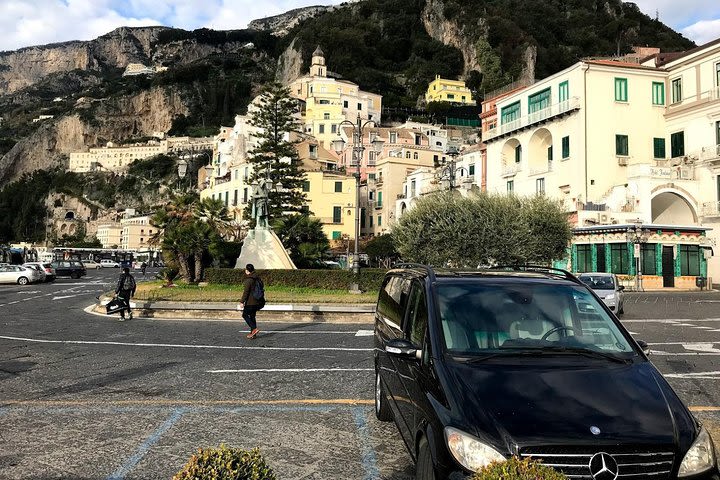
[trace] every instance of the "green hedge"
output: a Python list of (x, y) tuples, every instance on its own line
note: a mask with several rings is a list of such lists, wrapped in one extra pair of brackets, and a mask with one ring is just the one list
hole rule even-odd
[[(257, 272), (266, 286), (303, 287), (336, 290), (347, 289), (354, 281), (354, 277), (351, 271), (331, 269), (313, 270), (309, 269), (297, 270), (258, 270)], [(242, 284), (245, 277), (244, 270), (234, 269), (211, 268), (206, 270), (206, 280), (212, 284), (222, 284), (237, 285)], [(360, 269), (360, 288), (366, 291), (379, 290), (387, 269)]]

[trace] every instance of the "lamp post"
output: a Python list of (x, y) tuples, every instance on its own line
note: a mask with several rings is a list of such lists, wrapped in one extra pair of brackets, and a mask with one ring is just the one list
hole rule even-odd
[(455, 146), (448, 146), (445, 153), (450, 157), (450, 161), (443, 161), (440, 163), (441, 169), (438, 174), (438, 180), (448, 180), (449, 184), (449, 190), (452, 192), (455, 188), (455, 182), (458, 172), (468, 172), (464, 167), (456, 167), (456, 160), (460, 153), (458, 148)]
[(634, 226), (630, 227), (626, 230), (626, 237), (628, 241), (633, 243), (633, 255), (636, 269), (635, 282), (635, 291), (643, 291), (642, 281), (641, 256), (641, 245), (647, 242), (651, 232), (647, 229), (643, 229), (641, 224), (635, 224)]
[[(357, 281), (357, 277), (359, 274), (359, 255), (358, 251), (360, 224), (360, 191), (361, 163), (364, 151), (366, 147), (363, 144), (363, 137), (365, 129), (370, 125), (374, 126), (378, 125), (372, 120), (363, 121), (358, 112), (356, 123), (346, 120), (340, 123), (338, 128), (344, 125), (348, 125), (352, 127), (353, 142), (352, 153), (352, 158), (356, 164), (356, 171), (354, 175), (356, 181), (355, 226), (354, 251), (352, 269)], [(340, 136), (338, 131), (338, 138), (332, 142), (334, 150), (339, 156), (345, 148), (345, 142)], [(371, 142), (374, 152), (378, 153), (382, 152), (384, 141), (376, 138)], [(355, 290), (359, 289), (358, 285), (354, 285)]]

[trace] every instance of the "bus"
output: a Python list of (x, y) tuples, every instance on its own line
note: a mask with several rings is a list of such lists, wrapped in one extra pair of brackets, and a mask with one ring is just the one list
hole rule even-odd
[(136, 250), (111, 249), (99, 248), (83, 248), (61, 247), (55, 247), (52, 251), (52, 260), (92, 260), (99, 263), (102, 259), (109, 259), (119, 263), (122, 268), (133, 268), (136, 254)]

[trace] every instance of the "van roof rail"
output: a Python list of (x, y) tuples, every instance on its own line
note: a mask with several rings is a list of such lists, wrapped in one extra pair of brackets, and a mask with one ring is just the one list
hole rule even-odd
[(551, 267), (535, 265), (499, 265), (492, 268), (496, 270), (525, 271), (543, 273), (556, 276), (560, 276), (575, 283), (583, 285), (582, 283), (577, 277), (567, 270)]
[(393, 268), (417, 268), (425, 270), (428, 274), (430, 280), (434, 282), (436, 279), (435, 271), (431, 266), (423, 264), (417, 263), (401, 263), (393, 266)]

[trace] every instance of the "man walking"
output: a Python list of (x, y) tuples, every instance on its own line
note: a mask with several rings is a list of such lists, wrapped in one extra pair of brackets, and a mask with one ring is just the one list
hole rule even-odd
[[(135, 295), (136, 287), (136, 283), (134, 278), (130, 273), (130, 268), (125, 267), (118, 280), (115, 292), (117, 297), (123, 301), (127, 306), (128, 315), (130, 320), (132, 320), (133, 316), (130, 306), (130, 299)], [(125, 321), (125, 310), (120, 310), (120, 321)]]
[(141, 265), (141, 269), (143, 277), (145, 277), (146, 274), (147, 264), (144, 260)]
[(240, 304), (243, 310), (242, 318), (243, 317), (250, 329), (250, 333), (245, 337), (249, 339), (255, 339), (259, 331), (256, 322), (256, 313), (265, 305), (264, 290), (264, 285), (262, 281), (255, 272), (255, 267), (251, 264), (247, 264), (245, 268), (246, 277), (243, 283), (244, 288)]

